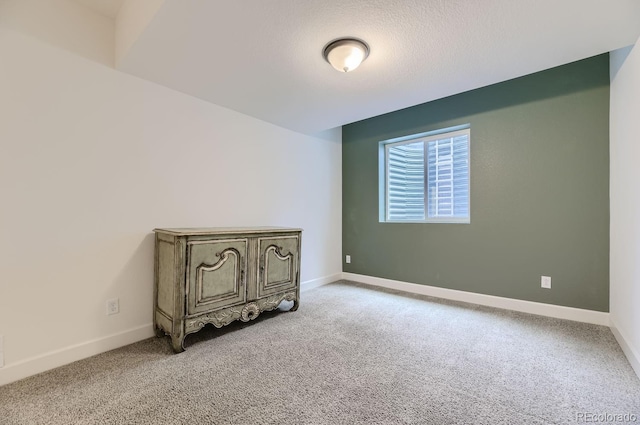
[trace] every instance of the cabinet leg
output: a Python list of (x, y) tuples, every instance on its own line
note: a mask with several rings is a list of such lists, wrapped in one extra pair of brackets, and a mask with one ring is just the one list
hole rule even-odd
[(173, 336), (171, 337), (172, 347), (175, 353), (180, 353), (186, 350), (183, 348), (184, 337), (177, 337)]
[(295, 298), (293, 306), (292, 306), (289, 311), (292, 312), (297, 311), (297, 310), (299, 306), (299, 299)]

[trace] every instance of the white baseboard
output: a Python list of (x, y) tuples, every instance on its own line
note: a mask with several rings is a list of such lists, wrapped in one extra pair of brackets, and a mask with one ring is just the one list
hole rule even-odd
[[(553, 317), (607, 326), (611, 325), (612, 330), (635, 371), (640, 377), (640, 357), (610, 320), (608, 313), (580, 309), (486, 295), (386, 279), (350, 273), (338, 273), (300, 283), (302, 292), (342, 279), (413, 293), (447, 299)], [(115, 334), (56, 350), (23, 360), (0, 368), (0, 386), (61, 366), (149, 338), (154, 335), (153, 326), (149, 324)]]
[[(49, 370), (114, 349), (140, 341), (154, 336), (153, 325), (149, 324), (115, 334), (49, 352), (13, 363), (0, 368), (0, 386)], [(301, 292), (330, 283), (341, 279), (343, 273), (338, 273), (324, 277), (310, 280), (301, 283)]]
[(301, 292), (321, 286), (342, 279), (343, 273), (338, 273), (324, 277), (310, 280), (301, 283)]
[(606, 326), (610, 326), (609, 313), (554, 305), (481, 294), (411, 283), (375, 277), (344, 272), (342, 275), (343, 279), (406, 292), (481, 305), (545, 316)]
[(133, 343), (146, 339), (154, 335), (153, 325), (150, 323), (145, 325), (125, 331), (42, 354), (34, 357), (28, 358), (13, 364), (8, 364), (4, 367), (0, 369), (0, 386), (58, 367)]
[(640, 379), (640, 353), (628, 342), (629, 340), (621, 330), (616, 325), (613, 319), (611, 319), (610, 327), (615, 337), (632, 367)]

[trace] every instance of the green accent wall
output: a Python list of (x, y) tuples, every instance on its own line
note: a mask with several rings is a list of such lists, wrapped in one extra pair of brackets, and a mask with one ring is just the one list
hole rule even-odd
[[(343, 271), (353, 273), (478, 293), (606, 312), (609, 307), (609, 57), (605, 54), (347, 125), (343, 129)], [(469, 123), (470, 127), (471, 224), (379, 223), (378, 146), (380, 141)], [(541, 275), (552, 276), (552, 289), (541, 289)], [(345, 254), (351, 255), (351, 264), (344, 263)]]

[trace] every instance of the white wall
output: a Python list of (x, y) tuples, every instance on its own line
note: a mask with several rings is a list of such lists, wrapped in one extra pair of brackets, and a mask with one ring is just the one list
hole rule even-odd
[[(133, 77), (0, 24), (0, 235), (0, 335), (4, 336), (4, 368), (0, 369), (0, 384), (152, 335), (153, 227), (273, 225), (303, 228), (301, 281), (306, 282), (336, 278), (341, 271), (341, 147), (339, 130), (317, 137), (298, 134)], [(105, 316), (105, 300), (119, 297), (121, 314)]]
[(611, 53), (610, 174), (610, 316), (614, 333), (638, 375), (640, 376), (640, 188), (640, 127), (639, 123), (640, 111), (640, 41), (634, 46)]

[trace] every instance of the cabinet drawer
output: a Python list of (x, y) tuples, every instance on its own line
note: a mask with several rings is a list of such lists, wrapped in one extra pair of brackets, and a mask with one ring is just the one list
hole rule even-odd
[(299, 252), (299, 237), (295, 235), (263, 238), (259, 238), (258, 243), (259, 266), (258, 275), (257, 296), (261, 297), (295, 288), (297, 285), (298, 276)]
[(196, 240), (187, 242), (188, 255), (187, 276), (187, 306), (188, 314), (196, 314), (246, 302), (246, 281), (248, 238), (238, 239)]

